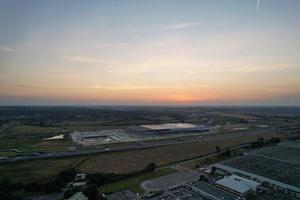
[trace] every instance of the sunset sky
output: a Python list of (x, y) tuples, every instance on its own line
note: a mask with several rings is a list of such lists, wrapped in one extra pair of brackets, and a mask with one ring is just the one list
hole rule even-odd
[(98, 105), (107, 104), (130, 105), (300, 105), (300, 0), (262, 0), (258, 10), (256, 10), (256, 0), (106, 0), (88, 1), (64, 0), (42, 0), (30, 1), (0, 0), (0, 105)]

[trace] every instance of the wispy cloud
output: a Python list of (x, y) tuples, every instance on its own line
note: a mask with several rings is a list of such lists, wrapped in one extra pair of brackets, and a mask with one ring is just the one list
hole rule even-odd
[(40, 90), (49, 89), (48, 87), (39, 86), (35, 86), (23, 84), (19, 84), (18, 86), (19, 88), (30, 89), (36, 89)]
[(169, 31), (173, 31), (182, 30), (195, 28), (199, 27), (203, 25), (203, 23), (199, 22), (180, 22), (182, 23), (178, 23), (164, 28), (164, 30)]
[(62, 59), (67, 61), (75, 63), (90, 64), (98, 64), (109, 63), (107, 62), (111, 63), (113, 63), (116, 61), (106, 60), (107, 59), (103, 60), (94, 58), (83, 56), (69, 56), (67, 57), (63, 57)]
[[(178, 89), (183, 90), (187, 89), (185, 87), (178, 85), (170, 86), (152, 85), (118, 85), (114, 86), (99, 86), (87, 88), (90, 89), (109, 90), (176, 90)], [(197, 89), (209, 88), (210, 86), (206, 84), (193, 84), (189, 86), (190, 88)]]
[(260, 0), (258, 0), (257, 3), (256, 12), (258, 12), (260, 3)]
[(5, 46), (0, 46), (0, 51), (11, 52), (15, 51), (16, 50)]
[(260, 66), (248, 65), (249, 66), (236, 67), (229, 69), (231, 72), (246, 73), (263, 72), (272, 72), (286, 70), (296, 69), (300, 67), (299, 66), (298, 64), (292, 64), (288, 63), (286, 64), (278, 63), (276, 64), (261, 64)]
[(109, 90), (141, 90), (156, 89), (157, 87), (150, 86), (146, 85), (142, 85), (138, 86), (134, 85), (121, 85), (119, 86), (107, 86), (93, 87), (92, 89)]

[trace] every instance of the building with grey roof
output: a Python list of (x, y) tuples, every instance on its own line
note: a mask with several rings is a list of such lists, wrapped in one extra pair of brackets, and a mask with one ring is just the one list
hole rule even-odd
[(261, 184), (257, 182), (241, 177), (234, 175), (230, 175), (232, 176), (225, 177), (215, 182), (215, 185), (220, 188), (237, 195), (243, 197), (244, 197), (248, 196), (252, 194), (255, 195), (257, 189)]
[(130, 190), (120, 190), (122, 191), (115, 192), (107, 196), (106, 197), (107, 200), (137, 200), (139, 199), (137, 195), (133, 192)]
[(88, 200), (88, 196), (87, 198), (82, 192), (78, 192), (76, 193), (67, 200)]
[(237, 196), (223, 190), (213, 185), (205, 183), (205, 182), (198, 181), (194, 181), (187, 184), (185, 185), (189, 188), (194, 192), (198, 193), (209, 199), (214, 200), (238, 200), (241, 198)]
[(231, 174), (235, 174), (246, 177), (261, 183), (265, 182), (270, 184), (271, 187), (279, 191), (283, 191), (285, 193), (300, 198), (300, 148), (298, 148), (300, 141), (288, 141), (275, 146), (262, 148), (257, 150), (253, 151), (246, 155), (233, 158), (214, 165), (218, 169), (227, 172)]

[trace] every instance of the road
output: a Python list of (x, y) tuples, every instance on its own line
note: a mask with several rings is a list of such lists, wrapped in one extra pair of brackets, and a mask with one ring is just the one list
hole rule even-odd
[(195, 160), (210, 158), (223, 153), (224, 152), (228, 150), (231, 150), (238, 149), (245, 146), (249, 146), (249, 144), (244, 144), (242, 145), (237, 145), (233, 147), (227, 148), (222, 151), (212, 153), (195, 158), (183, 161), (178, 161), (177, 163), (173, 164), (166, 165), (163, 167), (171, 167), (177, 170), (177, 172), (173, 174), (171, 174), (142, 182), (140, 186), (145, 192), (145, 194), (149, 194), (150, 192), (164, 190), (193, 181), (198, 180), (200, 175), (204, 173), (197, 170), (194, 170), (187, 168), (183, 166), (182, 165), (189, 162), (193, 162)]
[(0, 159), (0, 164), (15, 162), (19, 161), (34, 160), (43, 159), (68, 157), (81, 156), (93, 154), (113, 152), (123, 151), (130, 150), (136, 150), (152, 148), (158, 147), (162, 146), (173, 145), (188, 143), (210, 140), (213, 138), (227, 138), (240, 136), (245, 135), (259, 135), (266, 132), (263, 130), (256, 130), (254, 131), (243, 131), (243, 132), (220, 135), (203, 137), (199, 138), (198, 136), (196, 137), (184, 139), (173, 139), (161, 141), (155, 141), (150, 143), (146, 143), (141, 141), (137, 143), (125, 145), (106, 148), (105, 147), (101, 147), (90, 149), (85, 149), (78, 151), (68, 151), (58, 152), (42, 153), (38, 155), (26, 155), (13, 157), (9, 157), (5, 159)]

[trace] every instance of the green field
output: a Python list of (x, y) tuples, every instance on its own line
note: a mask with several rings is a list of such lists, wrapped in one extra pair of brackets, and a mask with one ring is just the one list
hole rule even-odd
[[(231, 156), (226, 156), (217, 155), (207, 158), (201, 158), (193, 160), (189, 162), (187, 162), (181, 165), (184, 167), (190, 169), (195, 170), (199, 167), (202, 167), (206, 165), (206, 166), (211, 164), (219, 162), (223, 160), (225, 160), (231, 158)], [(239, 154), (238, 152), (237, 154)]]
[(59, 173), (63, 170), (73, 168), (77, 169), (81, 164), (87, 160), (87, 158), (81, 157), (75, 157), (77, 158), (61, 159), (57, 159), (41, 160), (26, 162), (22, 162), (15, 164), (9, 164), (0, 166), (0, 179), (4, 177), (8, 177), (14, 182), (18, 182), (27, 183), (35, 181), (40, 182), (45, 182), (49, 181), (54, 180)]
[(62, 131), (62, 129), (58, 127), (42, 127), (36, 126), (22, 125), (18, 125), (20, 126), (16, 126), (10, 129), (9, 130), (10, 134), (8, 135), (18, 135), (23, 134), (21, 135), (28, 134), (46, 134), (58, 132)]
[[(114, 126), (107, 126), (99, 125), (95, 122), (89, 122), (75, 123), (73, 122), (64, 127), (65, 126), (57, 127), (45, 127), (26, 125), (17, 125), (11, 128), (9, 128), (1, 133), (0, 152), (0, 156), (15, 156), (27, 154), (33, 152), (40, 152), (63, 151), (68, 151), (69, 147), (73, 147), (74, 145), (70, 138), (69, 133), (75, 131), (97, 131), (105, 129), (110, 129), (121, 128)], [(66, 135), (64, 140), (46, 141), (43, 139), (50, 137), (62, 134)]]
[(112, 129), (118, 129), (121, 127), (115, 126), (110, 126), (94, 125), (68, 125), (70, 126), (66, 126), (65, 128), (70, 131), (83, 131), (81, 132), (90, 131), (96, 131)]
[(158, 169), (154, 172), (141, 175), (124, 180), (109, 184), (99, 187), (99, 192), (102, 193), (110, 193), (122, 190), (123, 189), (129, 189), (136, 193), (142, 194), (144, 192), (142, 188), (140, 186), (141, 183), (147, 180), (152, 179), (170, 174), (174, 173), (177, 171), (175, 169), (171, 168), (160, 168), (162, 169)]
[[(26, 154), (37, 151), (39, 152), (60, 151), (64, 151), (69, 149), (67, 148), (73, 145), (66, 131), (63, 131), (63, 128), (57, 127), (44, 127), (24, 125), (18, 125), (8, 129), (2, 132), (1, 136), (0, 149), (0, 156), (14, 156)], [(62, 140), (45, 141), (44, 138), (53, 137), (51, 136), (59, 135), (61, 134), (65, 134), (66, 138)]]

